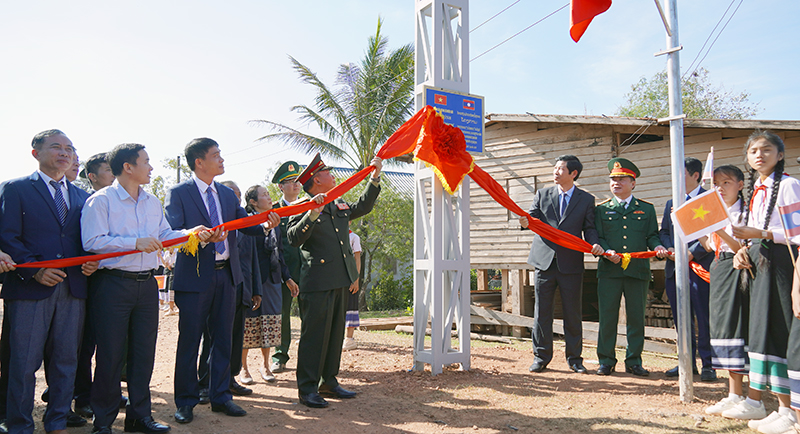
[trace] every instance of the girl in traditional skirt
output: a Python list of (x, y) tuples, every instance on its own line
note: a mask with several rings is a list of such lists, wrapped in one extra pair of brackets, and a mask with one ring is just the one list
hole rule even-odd
[[(790, 407), (790, 389), (787, 368), (787, 348), (792, 317), (791, 292), (793, 265), (787, 245), (800, 244), (800, 237), (786, 239), (777, 207), (800, 202), (800, 181), (783, 173), (785, 160), (783, 141), (775, 134), (764, 131), (756, 131), (749, 137), (745, 147), (746, 161), (751, 168), (745, 221), (748, 226), (736, 227), (732, 231), (736, 238), (750, 240), (752, 246), (740, 248), (735, 257), (735, 266), (750, 269), (756, 275), (750, 286), (750, 314), (748, 340), (750, 368), (749, 373), (750, 385), (747, 399), (721, 414), (726, 417), (751, 420), (748, 426), (764, 433), (773, 432), (782, 433), (791, 428), (796, 418)], [(761, 394), (768, 388), (777, 395), (780, 408), (768, 416), (761, 400)]]
[(733, 237), (733, 226), (743, 225), (744, 211), (744, 199), (742, 195), (744, 184), (744, 173), (735, 165), (725, 165), (714, 169), (714, 185), (720, 193), (728, 208), (733, 223), (702, 240), (706, 250), (715, 252), (715, 259), (710, 268), (710, 294), (709, 305), (715, 307), (710, 312), (710, 331), (712, 355), (712, 367), (716, 370), (724, 369), (729, 371), (729, 395), (717, 403), (705, 409), (707, 414), (721, 414), (745, 399), (743, 388), (743, 377), (747, 374), (748, 364), (746, 349), (748, 326), (749, 296), (744, 285), (746, 281), (740, 281), (741, 270), (733, 269), (733, 255), (741, 248), (742, 242)]
[[(800, 420), (800, 279), (796, 272), (793, 279), (792, 296), (793, 318), (787, 357), (788, 361), (788, 375), (790, 379), (791, 399), (791, 406), (796, 412), (796, 420)], [(799, 248), (797, 261), (795, 265), (796, 270), (800, 270), (800, 250)], [(800, 423), (796, 422), (794, 428), (795, 432), (800, 432)], [(787, 431), (789, 434), (793, 431)]]
[[(281, 236), (279, 228), (274, 228), (264, 237), (257, 238), (258, 261), (260, 265), (262, 280), (261, 290), (262, 302), (258, 309), (248, 311), (245, 318), (242, 361), (242, 373), (239, 377), (243, 383), (248, 379), (252, 380), (247, 364), (247, 353), (250, 348), (260, 348), (263, 356), (263, 364), (260, 370), (262, 378), (269, 383), (276, 380), (269, 366), (269, 357), (270, 347), (280, 346), (281, 340), (281, 317), (282, 295), (281, 283), (285, 281), (293, 297), (298, 295), (299, 289), (293, 280), (285, 263), (281, 241)], [(245, 194), (246, 209), (250, 214), (272, 211), (272, 202), (269, 192), (265, 187), (256, 185), (249, 188)]]

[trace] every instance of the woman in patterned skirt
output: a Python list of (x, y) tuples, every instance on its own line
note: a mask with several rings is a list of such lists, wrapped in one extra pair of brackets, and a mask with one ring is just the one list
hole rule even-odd
[[(252, 377), (249, 372), (247, 361), (248, 350), (252, 348), (260, 348), (263, 356), (263, 364), (260, 370), (262, 378), (268, 382), (274, 382), (275, 378), (269, 367), (269, 347), (279, 346), (281, 342), (281, 316), (282, 296), (281, 283), (285, 282), (293, 297), (297, 295), (299, 289), (289, 272), (284, 260), (282, 249), (280, 229), (276, 228), (269, 231), (267, 235), (257, 239), (258, 260), (262, 278), (262, 303), (258, 308), (248, 312), (245, 319), (242, 362), (242, 372), (240, 379), (242, 383), (247, 384), (246, 379), (252, 384)], [(250, 214), (272, 211), (272, 202), (269, 192), (265, 187), (256, 185), (249, 188), (245, 194), (246, 209)]]

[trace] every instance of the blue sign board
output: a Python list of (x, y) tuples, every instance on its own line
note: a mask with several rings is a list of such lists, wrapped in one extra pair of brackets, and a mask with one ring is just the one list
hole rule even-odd
[(484, 119), (484, 102), (483, 97), (437, 88), (425, 86), (425, 104), (433, 107), (437, 112), (443, 116), (445, 123), (459, 128), (463, 132), (466, 142), (466, 151), (483, 153)]

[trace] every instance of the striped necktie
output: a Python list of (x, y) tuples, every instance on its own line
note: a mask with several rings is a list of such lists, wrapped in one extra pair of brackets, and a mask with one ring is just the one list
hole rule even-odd
[(60, 222), (62, 226), (64, 225), (66, 220), (68, 209), (66, 202), (63, 195), (62, 188), (62, 183), (52, 180), (48, 181), (55, 190), (54, 199), (59, 216)]
[[(209, 186), (206, 191), (208, 206), (208, 210), (211, 223), (213, 227), (220, 225), (220, 221), (218, 212), (216, 202), (214, 197), (212, 188)], [(224, 241), (214, 243), (216, 253), (222, 254), (226, 251)]]

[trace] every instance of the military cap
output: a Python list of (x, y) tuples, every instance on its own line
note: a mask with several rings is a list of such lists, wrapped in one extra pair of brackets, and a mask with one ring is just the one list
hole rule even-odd
[(331, 167), (325, 165), (321, 158), (319, 153), (317, 153), (310, 163), (302, 172), (296, 181), (300, 183), (304, 186), (304, 190), (309, 191), (305, 188), (308, 181), (318, 172), (331, 169)]
[(640, 172), (637, 166), (629, 160), (625, 158), (618, 157), (611, 159), (608, 163), (609, 177), (618, 177), (629, 176), (635, 179), (640, 176)]
[(271, 182), (277, 184), (289, 178), (294, 177), (298, 177), (300, 174), (300, 168), (299, 164), (294, 161), (287, 161), (281, 165), (274, 175)]

